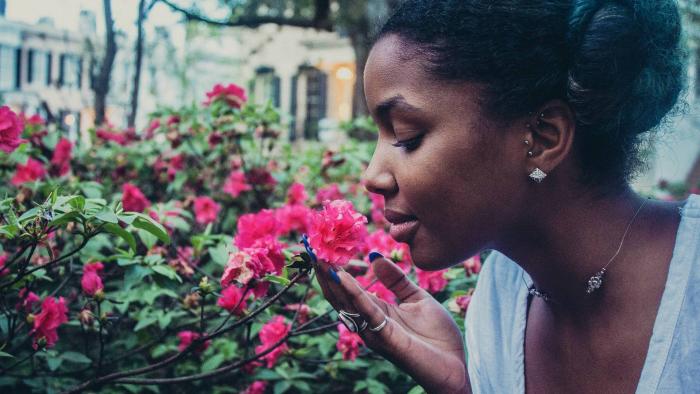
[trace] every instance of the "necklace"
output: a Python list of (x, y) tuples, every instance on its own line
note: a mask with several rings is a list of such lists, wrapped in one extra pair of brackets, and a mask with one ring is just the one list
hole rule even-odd
[[(637, 216), (649, 199), (645, 199), (628, 224), (617, 250), (615, 253), (604, 267), (589, 278), (587, 282), (586, 293), (590, 294), (594, 292), (602, 286), (604, 277), (608, 267), (620, 252), (625, 239), (631, 227)], [(534, 284), (534, 282), (530, 285), (525, 282), (524, 271), (521, 277), (527, 288), (530, 295), (542, 298), (545, 302), (550, 302), (554, 299), (547, 293), (537, 288)]]

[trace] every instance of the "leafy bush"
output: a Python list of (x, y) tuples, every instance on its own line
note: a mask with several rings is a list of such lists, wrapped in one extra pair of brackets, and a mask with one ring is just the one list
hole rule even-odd
[(345, 200), (369, 219), (366, 235), (346, 268), (378, 296), (393, 301), (381, 284), (374, 281), (365, 255), (373, 249), (390, 256), (449, 308), (461, 324), (480, 265), (479, 255), (449, 270), (432, 273), (413, 270), (407, 246), (395, 242), (385, 233), (382, 196), (367, 194), (358, 179), (372, 154), (372, 142), (353, 141), (334, 152), (312, 142), (297, 150), (280, 140), (280, 113), (269, 105), (245, 104), (245, 93), (234, 85), (216, 86), (204, 105), (155, 112), (148, 128), (140, 133), (105, 125), (92, 131), (90, 143), (75, 144), (47, 128), (39, 117), (22, 118), (3, 107), (0, 119), (0, 175), (5, 181), (0, 187), (0, 293), (0, 390), (16, 391), (185, 392), (370, 392), (420, 392), (410, 378), (363, 346), (359, 336), (338, 328), (337, 318), (314, 279), (314, 262), (300, 240), (324, 200)]

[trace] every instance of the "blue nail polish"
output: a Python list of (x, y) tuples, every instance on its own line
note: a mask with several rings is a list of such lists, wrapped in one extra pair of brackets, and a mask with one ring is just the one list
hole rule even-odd
[(333, 280), (338, 284), (340, 284), (340, 279), (337, 273), (332, 269), (330, 269), (329, 272), (330, 275)]
[(310, 245), (308, 240), (308, 236), (305, 234), (303, 234), (301, 242), (302, 243), (304, 244), (305, 249), (312, 259), (312, 260), (315, 264), (317, 262), (317, 258)]
[(381, 258), (385, 257), (381, 254), (377, 252), (373, 251), (368, 255), (370, 263), (377, 259), (377, 258)]

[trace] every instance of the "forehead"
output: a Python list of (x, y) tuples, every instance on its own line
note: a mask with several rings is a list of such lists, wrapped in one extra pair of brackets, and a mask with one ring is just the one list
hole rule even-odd
[(424, 65), (417, 56), (410, 56), (411, 52), (417, 52), (408, 44), (395, 35), (389, 35), (380, 39), (373, 47), (370, 53), (365, 67), (364, 82), (368, 103), (376, 103), (393, 96), (400, 95), (405, 96), (412, 93), (431, 88), (436, 82), (424, 69)]

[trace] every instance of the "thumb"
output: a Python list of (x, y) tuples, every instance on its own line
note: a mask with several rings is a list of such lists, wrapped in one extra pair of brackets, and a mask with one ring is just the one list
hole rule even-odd
[(425, 297), (427, 294), (407, 277), (403, 270), (397, 265), (389, 259), (382, 257), (376, 259), (371, 263), (376, 276), (384, 286), (396, 295), (400, 302), (408, 301), (410, 302), (419, 300)]

